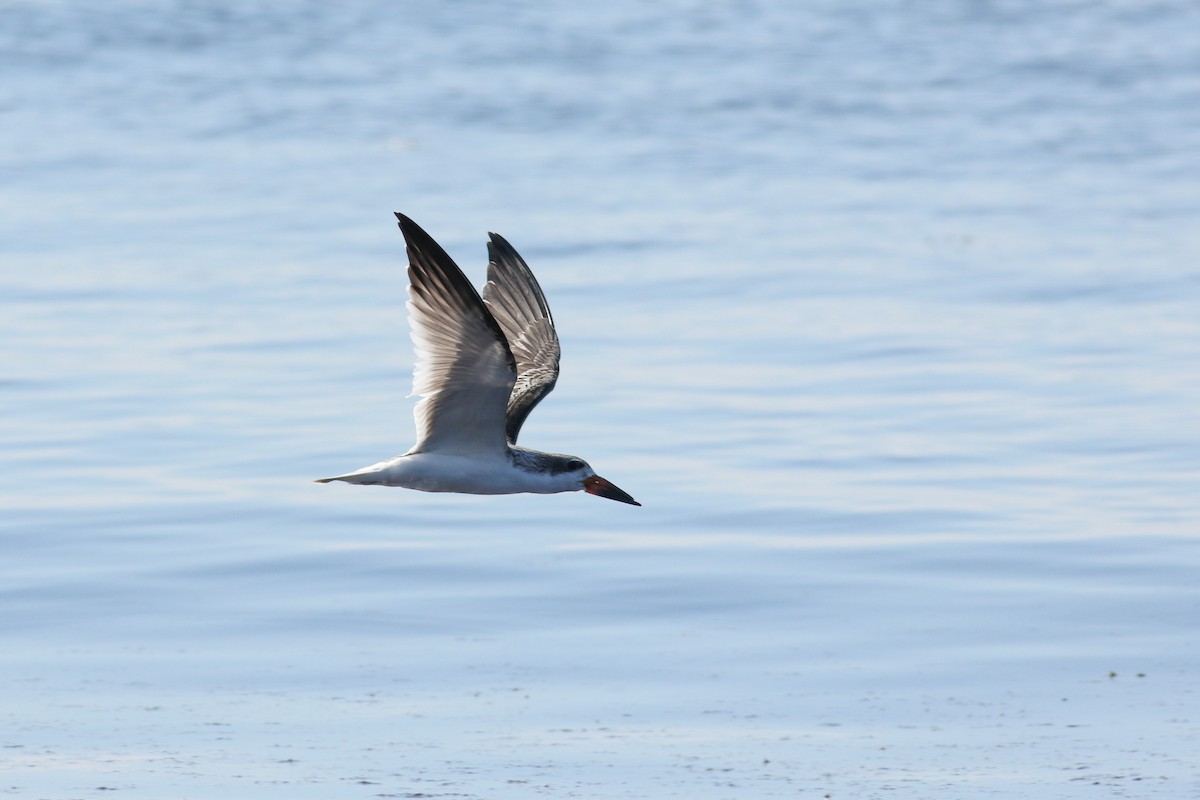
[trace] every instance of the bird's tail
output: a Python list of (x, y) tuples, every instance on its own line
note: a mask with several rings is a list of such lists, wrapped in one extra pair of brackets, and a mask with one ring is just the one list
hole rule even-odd
[(381, 483), (380, 476), (375, 470), (368, 468), (368, 469), (360, 471), (332, 477), (317, 479), (314, 482), (323, 484), (335, 481), (342, 481), (347, 483), (363, 485), (376, 485)]

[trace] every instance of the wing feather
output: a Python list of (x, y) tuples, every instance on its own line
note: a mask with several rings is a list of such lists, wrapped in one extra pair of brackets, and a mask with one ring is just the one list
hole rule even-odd
[(517, 377), (517, 367), (503, 331), (464, 274), (440, 246), (412, 220), (396, 212), (406, 242), (409, 259), (409, 299), (407, 305), (416, 357), (412, 392), (421, 397), (414, 411), (418, 440), (409, 453), (437, 451), (477, 454), (484, 451), (503, 451), (506, 446), (506, 408)]
[(515, 443), (523, 423), (533, 409), (554, 387), (558, 378), (561, 349), (551, 314), (540, 286), (524, 260), (502, 236), (492, 233), (488, 247), (489, 253), (488, 281), (483, 290), (483, 301), (504, 333), (516, 366), (516, 380), (507, 403), (506, 432), (509, 441)]

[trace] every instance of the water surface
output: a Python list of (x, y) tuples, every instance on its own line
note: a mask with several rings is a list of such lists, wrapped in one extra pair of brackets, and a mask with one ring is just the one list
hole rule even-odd
[[(25, 798), (310, 798), (1186, 797), (1200, 793), (1198, 704), (1200, 300), (1200, 54), (1193, 42), (1200, 15), (1190, 3), (702, 4), (347, 3), (17, 2), (0, 5), (0, 424), (2, 473), (0, 794)], [(579, 454), (645, 505), (639, 509), (582, 495), (476, 498), (310, 483), (405, 450), (412, 440), (403, 248), (391, 211), (417, 218), (481, 283), (487, 230), (503, 233), (534, 267), (554, 309), (565, 353), (562, 381), (522, 431), (528, 445)]]

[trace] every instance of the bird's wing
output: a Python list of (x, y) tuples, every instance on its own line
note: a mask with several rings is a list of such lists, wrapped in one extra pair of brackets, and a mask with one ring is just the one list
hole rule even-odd
[(509, 441), (515, 443), (522, 425), (531, 411), (554, 387), (559, 374), (560, 346), (551, 315), (541, 288), (523, 259), (502, 236), (492, 233), (490, 237), (488, 279), (483, 291), (484, 302), (504, 333), (516, 365), (517, 377), (507, 404), (506, 433)]
[(517, 375), (516, 365), (501, 327), (485, 307), (479, 295), (455, 263), (435, 241), (412, 220), (396, 212), (406, 242), (409, 259), (409, 299), (407, 304), (416, 357), (412, 392), (422, 398), (414, 409), (418, 441), (410, 452), (446, 452), (472, 454), (505, 450), (506, 444), (506, 409)]

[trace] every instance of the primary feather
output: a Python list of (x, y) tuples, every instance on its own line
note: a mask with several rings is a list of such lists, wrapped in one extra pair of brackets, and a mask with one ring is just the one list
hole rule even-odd
[(435, 450), (447, 453), (503, 452), (507, 446), (504, 433), (508, 401), (517, 378), (517, 367), (501, 328), (483, 303), (479, 295), (445, 251), (415, 223), (397, 212), (397, 216), (408, 246), (410, 283), (408, 307), (416, 356), (412, 392), (422, 398), (414, 410), (418, 440), (410, 453)]
[(509, 442), (515, 443), (523, 423), (533, 409), (554, 387), (558, 378), (561, 350), (550, 310), (540, 287), (526, 263), (504, 238), (491, 232), (488, 247), (489, 255), (488, 280), (483, 291), (483, 301), (503, 332), (515, 363), (517, 377), (507, 403), (506, 418), (506, 435)]

